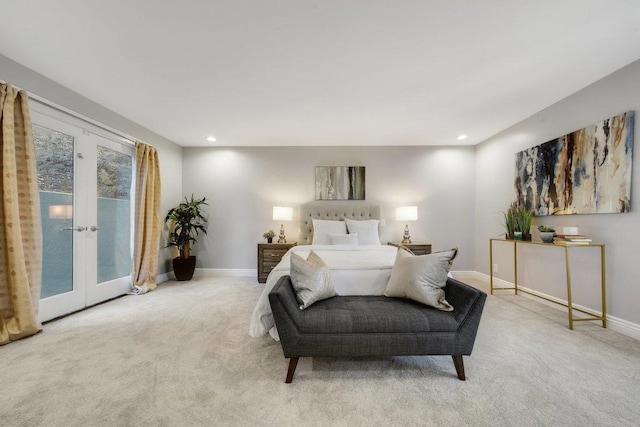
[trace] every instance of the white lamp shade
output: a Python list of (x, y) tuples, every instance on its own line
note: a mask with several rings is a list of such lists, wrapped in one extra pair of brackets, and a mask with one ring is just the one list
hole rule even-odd
[(274, 206), (273, 209), (273, 220), (277, 220), (290, 221), (292, 220), (293, 209), (290, 207), (286, 207)]
[(414, 221), (418, 219), (418, 210), (417, 206), (407, 206), (405, 207), (400, 207), (396, 208), (396, 219), (399, 221)]
[(50, 205), (49, 208), (49, 218), (62, 219), (68, 219), (72, 218), (73, 214), (73, 209), (72, 205)]

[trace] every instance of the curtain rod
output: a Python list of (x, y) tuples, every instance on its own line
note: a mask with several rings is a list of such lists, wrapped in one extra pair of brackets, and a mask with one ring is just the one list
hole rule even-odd
[[(122, 139), (124, 143), (134, 146), (137, 140), (137, 138), (117, 130), (67, 108), (50, 101), (12, 84), (12, 86), (19, 90), (23, 90), (28, 93), (28, 98), (33, 101), (62, 113), (70, 116), (105, 131), (115, 135)], [(11, 84), (1, 79), (0, 79), (0, 83)]]
[(27, 92), (29, 99), (50, 108), (79, 120), (115, 135), (122, 139), (126, 143), (135, 146), (135, 142), (137, 139), (133, 137), (115, 129), (73, 111), (31, 93)]

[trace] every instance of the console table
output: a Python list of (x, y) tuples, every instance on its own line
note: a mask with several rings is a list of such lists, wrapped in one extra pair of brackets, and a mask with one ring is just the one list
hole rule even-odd
[[(602, 327), (606, 329), (606, 285), (605, 262), (605, 245), (594, 243), (566, 246), (534, 241), (530, 241), (510, 240), (498, 238), (493, 238), (489, 240), (490, 252), (490, 293), (493, 294), (494, 290), (514, 290), (516, 295), (519, 291), (565, 306), (568, 310), (569, 329), (573, 329), (573, 323), (577, 321), (587, 321), (596, 320), (602, 322)], [(534, 293), (518, 287), (518, 245), (539, 245), (563, 250), (565, 259), (567, 295), (567, 303), (560, 302), (556, 300)], [(601, 305), (602, 309), (601, 314), (588, 310), (574, 307), (572, 303), (572, 295), (569, 253), (570, 250), (578, 250), (582, 248), (592, 248), (595, 247), (600, 248), (601, 274)], [(493, 243), (497, 242), (513, 243), (514, 273), (514, 287), (493, 287)], [(589, 315), (594, 317), (574, 317), (573, 310)]]

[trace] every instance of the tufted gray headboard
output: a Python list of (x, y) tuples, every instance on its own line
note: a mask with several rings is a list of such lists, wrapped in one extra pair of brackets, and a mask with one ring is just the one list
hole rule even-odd
[(319, 203), (310, 203), (301, 206), (300, 219), (301, 220), (300, 229), (299, 244), (303, 245), (307, 245), (311, 244), (313, 237), (313, 226), (312, 219), (335, 220), (353, 219), (357, 220), (376, 219), (380, 219), (380, 206), (368, 205), (360, 203), (352, 203), (324, 201)]

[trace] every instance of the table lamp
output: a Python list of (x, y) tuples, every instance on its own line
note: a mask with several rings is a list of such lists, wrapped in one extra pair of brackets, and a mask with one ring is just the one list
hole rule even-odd
[[(293, 210), (291, 207), (287, 207), (273, 206), (273, 220), (288, 221), (292, 221), (292, 216)], [(285, 233), (284, 226), (281, 222), (280, 234), (279, 235), (278, 243), (287, 243)]]
[[(396, 219), (399, 221), (414, 221), (418, 219), (418, 215), (417, 206), (407, 206), (405, 207), (398, 207), (396, 210)], [(410, 244), (411, 242), (408, 224), (405, 225), (403, 238), (401, 244)]]

